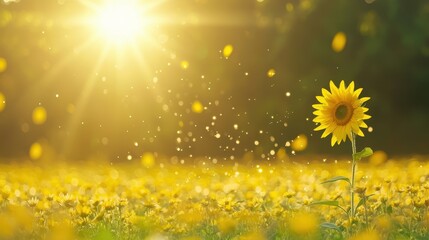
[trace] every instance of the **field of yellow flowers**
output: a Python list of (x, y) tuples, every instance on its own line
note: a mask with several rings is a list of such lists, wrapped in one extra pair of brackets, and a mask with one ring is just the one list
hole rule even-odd
[[(356, 174), (357, 192), (370, 196), (365, 203), (358, 208), (355, 219), (349, 219), (346, 214), (351, 192), (344, 182), (320, 183), (333, 176), (348, 176), (350, 161), (329, 159), (308, 161), (264, 162), (260, 161), (229, 163), (220, 161), (215, 164), (207, 159), (193, 160), (192, 164), (171, 163), (170, 159), (161, 160), (150, 166), (134, 162), (118, 163), (99, 162), (61, 163), (9, 162), (0, 165), (0, 239), (157, 239), (324, 239), (429, 239), (429, 164), (424, 157), (409, 157), (383, 162), (378, 161), (360, 162)], [(342, 207), (313, 204), (323, 200), (337, 200)]]

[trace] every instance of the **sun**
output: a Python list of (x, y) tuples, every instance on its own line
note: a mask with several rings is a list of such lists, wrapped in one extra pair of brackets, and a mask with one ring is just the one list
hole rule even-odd
[(130, 1), (113, 1), (107, 3), (105, 5), (98, 8), (94, 21), (96, 30), (100, 37), (109, 42), (118, 43), (123, 43), (135, 40), (144, 32), (144, 27), (143, 20), (144, 22), (143, 12), (139, 10), (139, 6), (135, 3)]

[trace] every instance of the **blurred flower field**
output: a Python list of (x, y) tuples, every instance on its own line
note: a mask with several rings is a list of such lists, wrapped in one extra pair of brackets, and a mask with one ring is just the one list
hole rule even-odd
[(371, 196), (368, 200), (368, 227), (365, 220), (363, 207), (358, 208), (355, 219), (350, 221), (342, 210), (337, 207), (311, 204), (321, 199), (338, 200), (340, 205), (347, 206), (349, 199), (348, 187), (345, 183), (319, 184), (324, 180), (336, 175), (348, 176), (350, 164), (346, 159), (329, 159), (319, 160), (315, 157), (307, 157), (309, 162), (286, 159), (278, 162), (244, 161), (240, 163), (218, 162), (202, 159), (183, 164), (169, 159), (157, 159), (156, 163), (147, 160), (137, 163), (133, 161), (115, 164), (97, 161), (74, 164), (70, 163), (42, 163), (30, 162), (2, 163), (0, 169), (0, 239), (242, 239), (429, 239), (429, 227), (429, 163), (422, 157), (413, 157), (385, 161), (383, 153), (376, 153), (366, 162), (360, 162), (356, 175), (357, 189)]

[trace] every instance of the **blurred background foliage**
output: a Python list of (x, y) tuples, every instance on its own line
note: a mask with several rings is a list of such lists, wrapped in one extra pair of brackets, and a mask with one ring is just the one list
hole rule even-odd
[[(0, 4), (0, 129), (2, 136), (0, 143), (0, 156), (4, 158), (53, 156), (57, 158), (82, 159), (94, 156), (122, 160), (138, 158), (146, 152), (153, 152), (157, 155), (186, 157), (200, 156), (238, 158), (252, 151), (256, 157), (269, 159), (282, 154), (293, 154), (290, 144), (299, 134), (309, 140), (305, 147), (294, 147), (298, 151), (322, 155), (349, 153), (349, 143), (331, 149), (328, 139), (320, 139), (321, 132), (313, 132), (312, 105), (331, 79), (338, 83), (343, 79), (348, 83), (354, 79), (357, 86), (365, 88), (362, 95), (372, 97), (367, 105), (373, 118), (367, 122), (373, 131), (365, 131), (366, 138), (358, 138), (358, 147), (368, 146), (385, 151), (390, 154), (429, 154), (428, 129), (429, 111), (429, 2), (422, 0), (407, 1), (393, 0), (326, 1), (310, 0), (211, 0), (139, 1), (143, 5), (155, 5), (146, 12), (157, 20), (132, 45), (109, 47), (103, 39), (94, 37), (94, 28), (84, 21), (94, 13), (87, 1), (55, 0), (34, 1), (26, 0), (16, 1), (3, 0)], [(332, 46), (334, 35), (342, 33), (345, 46)], [(98, 5), (102, 1), (91, 1)]]

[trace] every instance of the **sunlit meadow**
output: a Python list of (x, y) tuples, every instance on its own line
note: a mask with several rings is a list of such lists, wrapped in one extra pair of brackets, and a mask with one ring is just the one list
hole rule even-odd
[[(422, 96), (426, 96), (427, 77), (429, 5), (422, 0), (401, 7), (400, 1), (383, 2), (371, 0), (349, 2), (309, 0), (217, 0), (174, 1), (170, 0), (45, 0), (0, 0), (0, 221), (0, 239), (96, 239), (100, 240), (121, 239), (163, 240), (170, 239), (231, 239), (235, 240), (328, 239), (366, 240), (401, 239), (429, 239), (429, 165), (427, 133), (428, 112)], [(397, 77), (408, 81), (397, 88), (393, 79)], [(400, 24), (410, 11), (414, 19)], [(399, 38), (400, 44), (390, 43)]]

